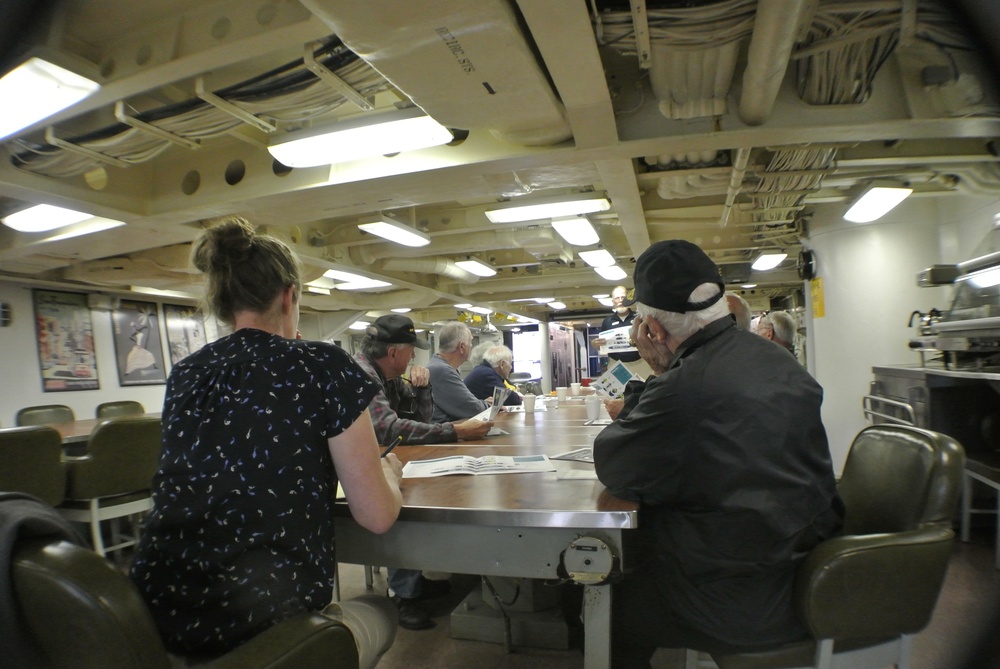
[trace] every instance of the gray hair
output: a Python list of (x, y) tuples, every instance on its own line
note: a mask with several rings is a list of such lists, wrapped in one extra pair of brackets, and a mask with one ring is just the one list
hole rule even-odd
[[(683, 313), (671, 312), (651, 307), (640, 302), (636, 303), (637, 313), (644, 318), (651, 317), (660, 323), (669, 334), (682, 340), (687, 338), (708, 324), (730, 313), (728, 301), (724, 299), (720, 299), (705, 309)], [(710, 299), (721, 291), (716, 283), (703, 283), (693, 290), (687, 301), (694, 303), (700, 302)]]
[(762, 328), (772, 330), (776, 338), (790, 346), (794, 341), (796, 326), (794, 319), (786, 311), (773, 311), (762, 317), (758, 322), (758, 334)]
[(483, 361), (484, 355), (488, 349), (495, 345), (493, 341), (485, 341), (473, 347), (470, 353), (469, 362), (472, 366), (478, 366)]
[(729, 302), (730, 311), (735, 318), (737, 328), (742, 330), (751, 331), (752, 315), (751, 310), (746, 300), (736, 293), (730, 291), (726, 293), (726, 297)]
[(455, 350), (461, 342), (471, 341), (471, 332), (465, 324), (458, 321), (449, 321), (440, 327), (437, 333), (437, 347), (439, 352), (449, 353)]
[(510, 348), (504, 345), (492, 345), (484, 354), (483, 359), (495, 368), (503, 361), (510, 363), (512, 362), (512, 352)]
[(387, 355), (390, 348), (399, 345), (376, 340), (371, 336), (365, 336), (361, 341), (360, 346), (362, 354), (369, 360), (374, 361), (382, 359)]

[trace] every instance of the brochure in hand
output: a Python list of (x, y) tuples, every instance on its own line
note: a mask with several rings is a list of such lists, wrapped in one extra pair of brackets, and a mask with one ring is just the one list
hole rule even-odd
[(640, 376), (634, 374), (624, 365), (620, 361), (612, 360), (607, 369), (601, 376), (591, 382), (590, 386), (595, 389), (598, 393), (613, 398), (620, 398), (623, 396), (625, 385), (633, 379), (642, 380)]
[(433, 459), (407, 462), (403, 468), (403, 478), (435, 477), (456, 474), (468, 474), (473, 475), (556, 471), (546, 455), (510, 456), (483, 456), (478, 458), (462, 455), (457, 455)]

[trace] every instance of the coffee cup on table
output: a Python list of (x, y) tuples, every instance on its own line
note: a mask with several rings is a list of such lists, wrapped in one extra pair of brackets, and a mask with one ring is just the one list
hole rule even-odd
[(584, 402), (585, 404), (587, 415), (587, 419), (591, 421), (598, 419), (600, 416), (600, 412), (602, 405), (602, 400), (598, 397), (594, 395), (587, 397)]
[(567, 399), (568, 395), (569, 387), (557, 387), (556, 389), (557, 399), (561, 402)]
[(532, 394), (527, 394), (523, 396), (523, 407), (525, 412), (533, 412), (535, 408), (536, 395)]
[(570, 388), (571, 386), (571, 394), (575, 396), (580, 395), (581, 391), (581, 384), (577, 382), (572, 382)]

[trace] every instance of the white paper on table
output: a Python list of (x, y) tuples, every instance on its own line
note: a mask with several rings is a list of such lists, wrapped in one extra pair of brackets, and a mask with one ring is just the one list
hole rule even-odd
[(594, 462), (593, 449), (588, 447), (581, 448), (551, 456), (550, 459), (563, 460), (568, 460), (592, 463)]
[(504, 456), (490, 455), (477, 458), (465, 455), (457, 455), (431, 459), (407, 462), (403, 468), (403, 478), (435, 477), (456, 474), (468, 474), (472, 475), (540, 472), (556, 471), (546, 455)]
[(575, 469), (571, 469), (557, 473), (557, 479), (562, 480), (599, 480), (595, 470)]
[[(516, 406), (512, 406), (506, 407), (506, 411), (513, 413), (522, 412), (526, 412), (526, 411), (523, 405), (518, 405)], [(540, 412), (547, 411), (546, 407), (542, 404), (540, 398), (536, 398), (536, 403), (533, 412)]]
[(584, 425), (597, 425), (601, 426), (605, 425), (609, 425), (614, 421), (610, 418), (599, 418), (595, 419), (589, 419), (584, 422)]

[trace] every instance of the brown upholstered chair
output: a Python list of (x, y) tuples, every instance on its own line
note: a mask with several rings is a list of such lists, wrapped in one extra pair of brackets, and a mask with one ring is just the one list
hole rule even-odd
[(43, 425), (71, 422), (75, 420), (75, 415), (71, 408), (65, 405), (55, 404), (50, 405), (41, 405), (22, 408), (15, 415), (16, 426)]
[(65, 494), (65, 473), (62, 461), (62, 447), (60, 434), (53, 428), (41, 425), (0, 429), (0, 491), (13, 491), (27, 493), (49, 504), (56, 505), (62, 502)]
[(112, 545), (106, 547), (103, 539), (101, 522), (143, 513), (152, 508), (151, 483), (158, 466), (161, 447), (161, 420), (156, 416), (125, 416), (119, 418), (104, 420), (94, 428), (87, 443), (87, 451), (85, 456), (64, 458), (67, 478), (65, 500), (57, 509), (68, 520), (88, 524), (94, 550), (101, 555), (135, 544), (135, 533), (127, 537), (118, 536), (113, 532)]
[[(65, 541), (33, 538), (20, 541), (14, 553), (11, 576), (19, 626), (44, 656), (44, 669), (169, 669), (172, 665), (148, 609), (131, 580), (120, 570), (92, 551)], [(298, 614), (274, 626), (227, 654), (198, 666), (205, 669), (358, 669), (358, 656), (352, 634), (346, 627), (319, 614)]]
[(129, 400), (121, 400), (102, 403), (97, 406), (95, 412), (95, 418), (102, 419), (131, 415), (141, 415), (147, 412), (144, 407), (139, 401)]
[(838, 487), (847, 511), (843, 534), (816, 546), (796, 574), (795, 597), (800, 614), (812, 637), (771, 650), (713, 656), (720, 669), (766, 669), (846, 667), (880, 669), (890, 665), (907, 666), (914, 635), (926, 626), (936, 604), (954, 542), (951, 521), (959, 495), (965, 458), (963, 449), (954, 439), (938, 433), (902, 425), (873, 425), (862, 430), (854, 440)]

